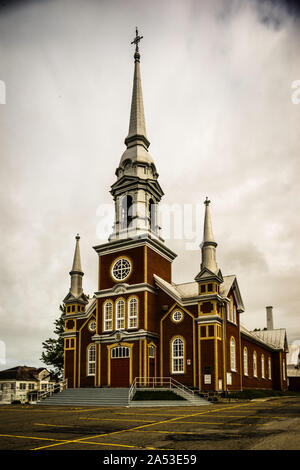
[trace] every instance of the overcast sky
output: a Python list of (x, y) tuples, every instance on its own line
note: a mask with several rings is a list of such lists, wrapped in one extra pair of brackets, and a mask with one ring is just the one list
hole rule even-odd
[[(143, 39), (140, 45), (142, 80), (147, 132), (151, 145), (149, 150), (156, 164), (164, 193), (163, 204), (200, 205), (203, 219), (205, 196), (210, 198), (214, 234), (217, 242), (217, 261), (224, 275), (236, 274), (245, 306), (241, 321), (249, 329), (266, 327), (265, 306), (274, 306), (274, 328), (286, 328), (289, 343), (300, 339), (300, 299), (299, 292), (300, 260), (299, 133), (300, 105), (292, 103), (293, 82), (300, 79), (300, 24), (297, 10), (278, 2), (233, 1), (151, 0), (102, 1), (92, 0), (26, 0), (0, 3), (0, 79), (6, 84), (6, 104), (0, 104), (1, 212), (1, 265), (0, 340), (6, 344), (6, 362), (0, 365), (0, 369), (20, 365), (41, 365), (42, 341), (53, 335), (53, 322), (59, 315), (59, 305), (68, 292), (76, 233), (80, 233), (84, 291), (92, 296), (97, 287), (97, 256), (92, 247), (106, 241), (98, 239), (99, 207), (112, 202), (109, 190), (115, 179), (115, 171), (125, 147), (124, 142), (128, 128), (133, 72), (133, 48), (130, 44), (138, 24)], [(184, 237), (178, 240), (172, 238), (165, 243), (179, 255), (173, 263), (173, 282), (192, 282), (200, 267), (200, 249), (191, 250)]]

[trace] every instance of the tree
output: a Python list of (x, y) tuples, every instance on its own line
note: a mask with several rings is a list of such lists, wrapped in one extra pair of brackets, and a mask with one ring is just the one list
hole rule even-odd
[(57, 339), (53, 338), (48, 339), (42, 343), (43, 350), (40, 360), (47, 365), (54, 367), (54, 370), (50, 370), (51, 373), (58, 374), (61, 378), (63, 374), (64, 362), (64, 340), (62, 334), (64, 331), (64, 324), (63, 315), (65, 315), (66, 307), (63, 303), (60, 307), (61, 314), (59, 318), (54, 321), (55, 328), (54, 332), (58, 337)]

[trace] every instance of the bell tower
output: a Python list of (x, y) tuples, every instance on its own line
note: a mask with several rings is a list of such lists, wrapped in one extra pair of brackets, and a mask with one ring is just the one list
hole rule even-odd
[(115, 205), (115, 220), (112, 233), (108, 240), (149, 237), (162, 240), (159, 233), (160, 229), (157, 218), (157, 206), (164, 194), (158, 182), (158, 174), (153, 160), (148, 150), (150, 143), (147, 137), (146, 131), (143, 100), (141, 80), (139, 43), (142, 38), (136, 28), (136, 36), (131, 44), (135, 44), (133, 85), (128, 135), (125, 139), (126, 149), (123, 154), (116, 170), (117, 181), (112, 185), (111, 190)]

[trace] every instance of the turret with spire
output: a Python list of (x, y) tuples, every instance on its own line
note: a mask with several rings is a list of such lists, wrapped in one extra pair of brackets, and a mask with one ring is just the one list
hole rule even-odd
[(134, 61), (134, 71), (132, 95), (128, 134), (125, 140), (126, 147), (116, 171), (117, 181), (112, 185), (111, 190), (115, 203), (115, 221), (112, 233), (108, 240), (123, 238), (139, 238), (150, 237), (162, 240), (159, 235), (159, 227), (157, 221), (157, 205), (163, 196), (163, 192), (158, 182), (158, 174), (153, 160), (148, 150), (150, 144), (146, 132), (144, 109), (141, 80), (139, 42), (144, 36), (140, 36), (136, 27), (136, 36), (132, 42), (135, 46)]
[(64, 302), (67, 307), (67, 313), (72, 312), (84, 311), (84, 307), (88, 302), (88, 298), (83, 292), (82, 283), (82, 279), (84, 274), (82, 270), (81, 264), (80, 249), (79, 243), (80, 237), (78, 233), (75, 238), (76, 240), (74, 256), (73, 261), (72, 268), (70, 272), (71, 282), (70, 289), (68, 295), (65, 297)]
[[(217, 285), (223, 282), (222, 274), (218, 266), (216, 259), (216, 250), (217, 244), (215, 241), (212, 228), (212, 224), (210, 210), (210, 200), (206, 197), (204, 202), (205, 208), (204, 224), (203, 235), (203, 240), (201, 246), (200, 244), (202, 258), (201, 262), (200, 271), (195, 280), (202, 285), (204, 283), (211, 282), (215, 281)], [(199, 293), (204, 293), (208, 291), (205, 289), (199, 285)]]

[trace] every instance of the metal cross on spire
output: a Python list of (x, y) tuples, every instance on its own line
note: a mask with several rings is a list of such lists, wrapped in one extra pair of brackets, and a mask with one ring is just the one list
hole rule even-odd
[(135, 52), (138, 52), (139, 51), (138, 44), (143, 37), (144, 36), (139, 36), (138, 32), (138, 28), (136, 26), (136, 36), (132, 42), (131, 43), (131, 44), (135, 44), (136, 48)]

